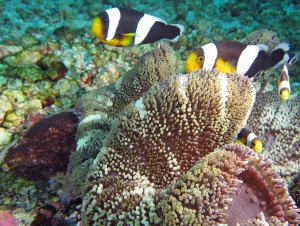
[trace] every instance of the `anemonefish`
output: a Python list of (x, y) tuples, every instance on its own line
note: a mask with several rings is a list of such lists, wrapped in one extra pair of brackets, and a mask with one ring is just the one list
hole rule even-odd
[(252, 149), (256, 152), (262, 152), (263, 146), (262, 142), (251, 130), (244, 126), (237, 136), (236, 144), (237, 143), (238, 143), (246, 145)]
[(109, 45), (114, 46), (119, 46), (119, 47), (153, 43), (162, 39), (168, 39), (173, 42), (177, 41), (180, 36), (184, 30), (184, 26), (179, 24), (168, 24), (163, 20), (157, 17), (153, 16), (128, 8), (116, 7), (104, 11), (97, 15), (92, 22), (91, 29), (94, 35), (102, 42)]
[(283, 69), (278, 80), (278, 90), (280, 97), (284, 100), (288, 100), (290, 97), (290, 93), (291, 87), (290, 89), (289, 74), (289, 70), (292, 65), (299, 60), (299, 55), (298, 53), (288, 62), (290, 63), (284, 64)]
[(187, 59), (185, 65), (185, 70), (189, 73), (197, 69), (201, 69), (202, 68), (211, 70), (211, 69), (215, 68), (224, 74), (227, 73), (237, 72), (237, 73), (246, 75), (250, 78), (254, 76), (258, 72), (262, 70), (281, 65), (287, 62), (289, 58), (288, 54), (286, 53), (289, 49), (289, 44), (285, 43), (281, 43), (270, 52), (268, 52), (268, 46), (263, 44), (253, 45), (249, 45), (242, 43), (234, 41), (218, 41), (218, 42), (206, 44), (201, 48), (197, 49), (190, 54)]

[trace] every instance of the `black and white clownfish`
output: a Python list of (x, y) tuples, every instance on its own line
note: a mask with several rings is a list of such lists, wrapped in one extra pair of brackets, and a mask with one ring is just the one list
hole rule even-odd
[(237, 136), (237, 138), (236, 143), (243, 144), (254, 150), (256, 152), (262, 152), (263, 148), (263, 144), (261, 140), (246, 126), (245, 128), (244, 126)]
[(153, 43), (162, 39), (168, 39), (173, 42), (177, 41), (180, 36), (184, 30), (184, 26), (179, 24), (168, 24), (163, 20), (157, 17), (153, 16), (128, 8), (116, 7), (104, 11), (97, 15), (92, 22), (91, 29), (94, 35), (102, 42), (108, 45), (115, 46), (119, 46), (119, 47)]
[(299, 53), (298, 53), (288, 62), (290, 63), (284, 64), (283, 69), (278, 80), (278, 90), (280, 97), (284, 100), (288, 100), (290, 97), (290, 92), (291, 88), (290, 87), (289, 74), (289, 70), (292, 65), (299, 60)]
[(262, 70), (270, 68), (279, 66), (287, 62), (289, 58), (288, 54), (286, 53), (289, 49), (289, 44), (285, 43), (286, 42), (281, 43), (270, 52), (268, 52), (268, 46), (263, 44), (253, 45), (249, 45), (242, 43), (234, 41), (217, 41), (219, 42), (210, 43), (203, 46), (197, 49), (190, 54), (187, 59), (185, 65), (185, 70), (189, 73), (195, 70), (203, 68), (211, 70), (211, 69), (215, 68), (224, 74), (229, 73), (236, 72), (247, 76), (250, 78), (254, 76), (258, 72)]

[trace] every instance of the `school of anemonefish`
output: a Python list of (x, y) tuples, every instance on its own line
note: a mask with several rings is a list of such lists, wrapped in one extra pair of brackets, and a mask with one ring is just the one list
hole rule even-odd
[[(264, 44), (249, 45), (235, 41), (218, 41), (216, 42), (207, 44), (191, 52), (188, 57), (185, 64), (185, 70), (189, 73), (198, 69), (204, 69), (211, 70), (215, 68), (224, 74), (229, 73), (236, 72), (252, 78), (259, 72), (266, 69), (273, 68), (283, 65), (283, 69), (278, 80), (278, 90), (280, 97), (284, 100), (288, 100), (290, 96), (289, 69), (295, 62), (299, 60), (299, 54), (296, 54), (288, 63), (289, 57), (287, 53), (289, 49), (289, 43), (283, 42), (270, 51), (268, 46)], [(162, 19), (132, 9), (120, 7), (116, 7), (104, 11), (97, 15), (93, 20), (91, 27), (93, 34), (102, 42), (108, 45), (119, 47), (123, 47), (136, 45), (153, 43), (165, 39), (176, 42), (182, 34), (185, 29), (183, 25), (177, 24), (169, 24)], [(263, 143), (249, 128), (244, 127), (237, 136), (236, 142), (241, 143), (248, 146), (257, 152), (262, 152)]]

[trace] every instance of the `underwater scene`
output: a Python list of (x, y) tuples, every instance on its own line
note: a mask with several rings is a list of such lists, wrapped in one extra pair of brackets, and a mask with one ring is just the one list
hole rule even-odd
[(200, 225), (241, 226), (266, 225), (300, 225), (300, 4), (300, 0), (265, 1), (207, 0), (146, 0), (49, 1), (37, 0), (0, 0), (0, 226), (19, 226), (160, 225)]

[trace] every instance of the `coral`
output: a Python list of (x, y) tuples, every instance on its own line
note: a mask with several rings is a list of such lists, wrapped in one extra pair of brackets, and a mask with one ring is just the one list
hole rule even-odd
[(68, 32), (70, 29), (70, 27), (66, 26), (62, 26), (60, 27), (55, 29), (53, 33), (55, 36), (61, 36), (64, 32)]
[(55, 173), (65, 170), (69, 161), (69, 157), (72, 151), (74, 151), (76, 146), (75, 136), (78, 120), (77, 116), (70, 112), (63, 112), (41, 120), (31, 127), (27, 133), (12, 147), (8, 151), (5, 157), (4, 162), (6, 168), (12, 171), (16, 174), (28, 180), (38, 180), (45, 179), (56, 174)]
[(11, 72), (12, 74), (16, 74), (18, 76), (22, 79), (24, 79), (29, 82), (32, 83), (34, 83), (43, 79), (42, 71), (39, 67), (32, 65), (28, 65), (21, 67), (17, 68), (15, 73)]
[(35, 37), (31, 34), (26, 34), (23, 36), (22, 37), (20, 41), (20, 43), (24, 48), (27, 47), (32, 46), (38, 44), (38, 42)]
[(42, 45), (40, 46), (33, 46), (18, 52), (14, 55), (12, 56), (8, 56), (3, 59), (3, 62), (13, 67), (19, 67), (27, 65), (31, 65), (35, 63), (39, 60), (46, 55), (50, 53), (51, 49), (47, 46)]
[(1, 150), (8, 144), (9, 144), (12, 138), (12, 134), (6, 131), (5, 130), (3, 127), (0, 127), (0, 150)]
[[(0, 90), (2, 91), (4, 86), (7, 82), (8, 79), (5, 77), (0, 75)], [(0, 74), (1, 73), (3, 72), (1, 70), (3, 69), (2, 66), (4, 65), (0, 64)], [(5, 69), (5, 66), (4, 67)]]
[(56, 56), (51, 54), (49, 54), (38, 61), (37, 64), (39, 67), (43, 69), (43, 74), (44, 78), (49, 79), (53, 81), (56, 81), (64, 77), (65, 77), (66, 74), (68, 70), (64, 63)]
[[(99, 198), (96, 205), (101, 206), (100, 211), (93, 216), (89, 223), (96, 222), (105, 225), (119, 223), (145, 225), (214, 225), (218, 224), (237, 225), (256, 225), (263, 222), (280, 225), (285, 222), (295, 226), (298, 222), (300, 209), (297, 209), (281, 179), (270, 160), (242, 145), (230, 144), (203, 157), (186, 173), (179, 178), (175, 182), (168, 185), (162, 190), (155, 189), (153, 185), (145, 180), (138, 181), (133, 178), (122, 179), (117, 176), (107, 176), (101, 180), (102, 185), (93, 187), (94, 192)], [(93, 210), (89, 208), (87, 214), (93, 214)]]
[[(87, 178), (88, 184), (88, 190), (84, 199), (83, 204), (87, 222), (91, 222), (102, 225), (106, 222), (131, 218), (127, 213), (137, 203), (142, 202), (141, 197), (142, 192), (151, 194), (173, 182), (181, 175), (188, 171), (199, 159), (215, 149), (233, 141), (236, 135), (245, 123), (254, 101), (254, 88), (247, 77), (235, 74), (223, 75), (215, 70), (211, 72), (203, 70), (199, 70), (187, 75), (178, 75), (154, 86), (135, 102), (131, 103), (121, 112), (119, 117), (113, 126), (104, 146), (94, 160)], [(143, 214), (143, 209), (136, 209)], [(135, 219), (138, 223), (142, 217)], [(114, 190), (113, 194), (108, 191)]]
[(48, 55), (44, 57), (43, 57), (37, 61), (36, 64), (28, 64), (21, 66), (19, 66), (12, 70), (7, 73), (6, 72), (6, 77), (18, 78), (25, 79), (27, 82), (32, 83), (45, 79), (49, 79), (53, 81), (56, 81), (65, 76), (68, 70), (64, 64), (58, 57), (52, 55)]
[(35, 84), (30, 87), (30, 86), (23, 87), (23, 89), (17, 89), (16, 87), (4, 90), (1, 94), (0, 99), (0, 108), (1, 106), (0, 115), (0, 124), (8, 130), (5, 132), (9, 132), (13, 134), (21, 130), (26, 118), (30, 113), (38, 111), (42, 111), (42, 104), (40, 100), (35, 98), (35, 94), (37, 88)]
[(56, 62), (52, 62), (50, 66), (51, 68), (48, 70), (44, 72), (45, 79), (46, 78), (47, 78), (53, 81), (56, 81), (64, 77), (65, 77), (66, 74), (68, 69), (66, 67), (63, 62), (57, 61)]
[(71, 154), (69, 169), (73, 183), (76, 187), (82, 185), (77, 178), (84, 178), (89, 166), (98, 153), (102, 146), (114, 120), (127, 104), (138, 99), (144, 92), (148, 90), (151, 86), (168, 78), (175, 74), (176, 63), (176, 59), (172, 50), (168, 45), (162, 44), (157, 48), (145, 54), (135, 65), (131, 70), (123, 74), (121, 78), (114, 83), (110, 85), (97, 90), (91, 91), (83, 96), (77, 103), (76, 108), (76, 112), (80, 115), (81, 121), (78, 126), (77, 135), (78, 140), (77, 145), (77, 151)]
[[(74, 105), (78, 92), (71, 94), (72, 89), (64, 89), (64, 85), (76, 86), (75, 79), (83, 92), (95, 89), (113, 82), (126, 71), (130, 69), (143, 53), (151, 49), (154, 45), (136, 47), (124, 49), (108, 48), (95, 42), (89, 30), (90, 19), (100, 12), (110, 7), (114, 3), (140, 10), (159, 17), (172, 19), (172, 23), (181, 23), (183, 19), (188, 30), (181, 38), (180, 42), (170, 44), (178, 51), (181, 59), (185, 59), (187, 53), (200, 45), (219, 40), (238, 40), (254, 29), (266, 28), (271, 26), (282, 40), (289, 40), (292, 51), (299, 49), (299, 37), (300, 31), (298, 27), (300, 4), (296, 1), (290, 1), (266, 2), (256, 1), (246, 3), (234, 1), (206, 0), (184, 1), (170, 1), (163, 5), (164, 1), (146, 0), (139, 1), (130, 0), (122, 2), (113, 0), (109, 1), (81, 1), (64, 4), (62, 8), (59, 1), (35, 1), (23, 0), (16, 3), (12, 1), (0, 1), (0, 28), (1, 32), (0, 43), (6, 43), (0, 46), (0, 56), (1, 60), (0, 69), (0, 117), (1, 131), (11, 138), (22, 131), (23, 122), (28, 127), (45, 115)], [(82, 181), (89, 166), (93, 162), (93, 158), (104, 144), (106, 136), (115, 119), (123, 108), (118, 109), (108, 105), (114, 103), (112, 92), (108, 92), (108, 104), (103, 106), (104, 109), (116, 109), (115, 114), (106, 116), (100, 111), (100, 117), (85, 117), (93, 114), (92, 110), (86, 115), (82, 115), (82, 120), (86, 119), (80, 126), (78, 145), (78, 150), (73, 157), (80, 166), (74, 172), (73, 178), (76, 183), (84, 185)], [(8, 77), (11, 67), (21, 67), (34, 64), (38, 59), (44, 58), (51, 51), (68, 69), (68, 74), (62, 82), (53, 89), (56, 81), (43, 81), (33, 84), (24, 79), (12, 78)], [(273, 152), (267, 156), (278, 158), (281, 170), (287, 165), (286, 179), (290, 182), (289, 176), (292, 171), (292, 176), (296, 174), (298, 165), (293, 165), (299, 156), (299, 149), (291, 149), (291, 138), (295, 135), (288, 133), (288, 129), (283, 129), (287, 140), (281, 138), (280, 131), (276, 131), (276, 138), (279, 138)], [(12, 203), (20, 203), (20, 199), (14, 198), (14, 190), (10, 190), (11, 186), (4, 184), (0, 190), (7, 191)], [(297, 80), (299, 66), (295, 65), (291, 70), (291, 82), (294, 95), (297, 89), (292, 83)], [(58, 79), (56, 71), (49, 67), (47, 71), (47, 79)], [(95, 98), (97, 104), (90, 107), (99, 110), (102, 103), (106, 104), (103, 93), (99, 97), (103, 98), (100, 102)], [(41, 55), (35, 43), (45, 43)], [(266, 219), (260, 218), (255, 223), (261, 223), (270, 222), (266, 214)], [(59, 89), (63, 88), (65, 97), (60, 96)], [(17, 123), (9, 119), (19, 116)], [(64, 27), (55, 31), (59, 37), (53, 35), (54, 29)], [(253, 116), (253, 125), (261, 122), (255, 122)], [(289, 110), (281, 108), (280, 112)], [(1, 178), (7, 174), (2, 172)], [(27, 196), (22, 200), (25, 204)], [(17, 177), (10, 180), (18, 181)], [(286, 161), (284, 155), (289, 156)], [(144, 209), (140, 208), (136, 213)], [(268, 129), (269, 125), (264, 124)], [(115, 189), (112, 184), (111, 189)]]
[(251, 127), (253, 131), (263, 142), (263, 152), (265, 156), (273, 160), (281, 176), (289, 183), (291, 182), (291, 178), (296, 175), (300, 168), (300, 123), (299, 119), (300, 115), (300, 95), (296, 93), (292, 94), (290, 100), (286, 101), (282, 101), (275, 86), (275, 78), (279, 76), (274, 75), (272, 71), (267, 71), (258, 76), (255, 83), (257, 92), (256, 101), (248, 120), (248, 123)]
[[(50, 183), (46, 180), (40, 181), (29, 181), (19, 177), (14, 174), (10, 171), (6, 172), (1, 169), (0, 170), (1, 175), (0, 180), (0, 209), (3, 208), (12, 212), (15, 217), (24, 223), (20, 218), (26, 217), (28, 221), (29, 216), (18, 216), (15, 214), (24, 211), (24, 215), (30, 215), (30, 213), (33, 209), (46, 203), (57, 202), (59, 190), (52, 190), (48, 189)], [(24, 225), (30, 225), (28, 222)]]
[(12, 55), (22, 50), (23, 48), (20, 46), (14, 46), (4, 45), (0, 45), (0, 59), (4, 58), (4, 57)]
[(39, 121), (47, 115), (48, 114), (44, 111), (46, 110), (41, 109), (38, 109), (31, 111), (27, 117), (26, 123), (26, 127), (29, 128)]
[(153, 85), (166, 79), (175, 74), (176, 68), (176, 59), (174, 53), (168, 45), (163, 44), (154, 50), (147, 53), (136, 63), (132, 69), (125, 73), (114, 83), (102, 89), (92, 91), (82, 97), (77, 103), (76, 110), (79, 114), (81, 119), (82, 119), (90, 115), (106, 113), (109, 118), (113, 118), (129, 103), (136, 100)]
[(23, 116), (19, 115), (14, 112), (9, 112), (11, 113), (7, 113), (5, 117), (5, 122), (3, 124), (4, 127), (8, 128), (21, 126), (24, 123), (25, 119)]
[(67, 226), (69, 225), (61, 214), (64, 210), (65, 208), (62, 204), (58, 203), (49, 203), (51, 204), (46, 204), (40, 207), (39, 207), (32, 211), (32, 215), (34, 215), (34, 218), (30, 225), (33, 226), (45, 225), (45, 226), (49, 225), (54, 226)]
[(297, 206), (300, 207), (300, 174), (299, 170), (296, 176), (293, 178), (289, 188), (291, 195), (294, 199), (296, 203)]
[[(225, 221), (229, 225), (234, 225), (237, 223), (244, 223), (249, 219), (253, 219), (262, 212), (264, 216), (267, 220), (274, 221), (276, 218), (282, 222), (289, 222), (289, 225), (294, 225), (299, 223), (300, 211), (295, 204), (289, 193), (284, 181), (276, 171), (276, 166), (274, 166), (271, 159), (267, 158), (262, 155), (251, 150), (247, 147), (240, 145), (234, 145), (230, 144), (223, 147), (225, 150), (233, 152), (241, 158), (238, 165), (241, 164), (244, 170), (237, 175), (237, 179), (243, 181), (237, 185), (237, 193), (230, 196), (233, 200), (230, 206), (223, 212), (229, 216)], [(229, 172), (234, 167), (229, 167)], [(223, 161), (218, 161), (222, 163)]]
[[(37, 45), (32, 39), (32, 35), (25, 35), (21, 41), (26, 48), (15, 53), (10, 53), (3, 59), (4, 65), (1, 64), (1, 70), (3, 70), (3, 76), (0, 77), (0, 120), (1, 128), (5, 129), (5, 135), (10, 134), (10, 136), (22, 134), (24, 129), (29, 127), (40, 118), (50, 113), (57, 112), (59, 107), (62, 109), (68, 109), (74, 106), (78, 98), (78, 94), (80, 91), (80, 87), (77, 81), (69, 77), (65, 79), (68, 69), (60, 59), (60, 57), (52, 54), (49, 54), (51, 50), (47, 45)], [(8, 141), (7, 136), (1, 140), (0, 151), (4, 148), (3, 140)], [(63, 81), (56, 81), (63, 78)], [(38, 115), (41, 117), (36, 117)]]
[(61, 97), (60, 100), (65, 108), (67, 109), (73, 107), (76, 103), (78, 98), (77, 94), (79, 93), (80, 89), (79, 85), (77, 81), (72, 79), (60, 78), (57, 82), (53, 87), (55, 89), (58, 91), (59, 91), (60, 97)]
[(250, 33), (243, 39), (241, 41), (246, 44), (256, 45), (257, 44), (264, 44), (268, 46), (269, 48), (269, 50), (273, 50), (280, 42), (280, 41), (277, 35), (274, 31), (266, 29), (261, 29)]
[(12, 111), (13, 110), (13, 106), (9, 101), (8, 103), (8, 98), (4, 96), (0, 96), (0, 123), (1, 125), (4, 122), (5, 114)]
[(18, 226), (19, 224), (19, 223), (14, 217), (14, 216), (7, 211), (5, 210), (0, 210), (0, 226)]

